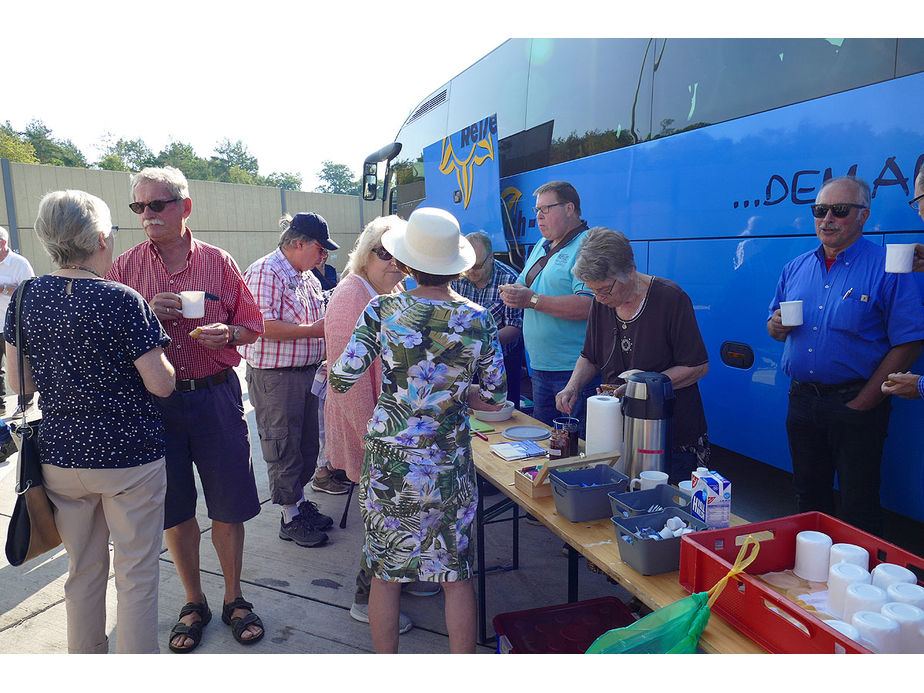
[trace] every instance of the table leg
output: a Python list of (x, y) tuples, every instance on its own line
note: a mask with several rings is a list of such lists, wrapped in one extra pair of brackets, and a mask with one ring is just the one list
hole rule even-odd
[(478, 593), (477, 610), (479, 643), (483, 644), (486, 639), (486, 579), (484, 537), (484, 503), (483, 494), (479, 493), (476, 512), (476, 554), (478, 581)]
[(580, 554), (570, 545), (568, 545), (568, 603), (578, 601), (578, 559)]
[(512, 540), (513, 553), (512, 562), (512, 566), (515, 571), (519, 566), (519, 506), (514, 503), (513, 506), (513, 517)]

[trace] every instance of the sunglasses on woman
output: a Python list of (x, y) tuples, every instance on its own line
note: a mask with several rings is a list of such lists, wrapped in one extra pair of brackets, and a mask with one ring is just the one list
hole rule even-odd
[(835, 218), (845, 218), (850, 212), (850, 208), (865, 209), (866, 207), (862, 205), (851, 203), (829, 204), (814, 204), (810, 206), (814, 217), (820, 219), (825, 218), (830, 209)]
[(371, 251), (376, 254), (379, 259), (386, 262), (392, 260), (393, 258), (392, 254), (390, 253), (382, 247), (377, 247)]

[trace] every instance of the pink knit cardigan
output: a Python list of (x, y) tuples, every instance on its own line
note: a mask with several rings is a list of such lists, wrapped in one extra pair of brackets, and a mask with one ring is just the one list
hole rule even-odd
[[(346, 393), (337, 393), (328, 384), (324, 411), (325, 433), (325, 454), (331, 466), (345, 471), (350, 480), (358, 483), (364, 452), (363, 437), (381, 391), (381, 361), (377, 357), (372, 365)], [(357, 321), (371, 298), (369, 291), (362, 279), (350, 273), (337, 285), (328, 304), (325, 321), (325, 336), (328, 364), (332, 365), (342, 353), (349, 342)]]

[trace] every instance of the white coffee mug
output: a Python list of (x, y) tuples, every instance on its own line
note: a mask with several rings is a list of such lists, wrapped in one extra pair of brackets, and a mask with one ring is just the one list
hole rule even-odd
[(679, 490), (686, 495), (692, 496), (693, 490), (693, 484), (692, 480), (683, 480), (678, 485)]
[(181, 291), (180, 295), (182, 302), (182, 314), (184, 318), (200, 318), (204, 317), (204, 309), (205, 291)]
[(869, 554), (867, 550), (857, 545), (845, 543), (836, 543), (831, 546), (830, 554), (829, 567), (841, 562), (851, 563), (861, 567), (865, 571), (869, 571)]
[(793, 301), (784, 301), (780, 303), (782, 326), (798, 326), (803, 324), (803, 303), (800, 299)]
[(871, 645), (872, 650), (881, 654), (897, 654), (901, 652), (901, 630), (899, 624), (892, 619), (878, 612), (864, 610), (854, 613), (851, 619), (851, 624), (857, 628), (861, 638)]
[[(639, 477), (632, 479), (629, 486), (630, 490), (649, 490), (659, 485), (668, 483), (668, 474), (660, 471), (649, 470), (641, 472)], [(636, 482), (638, 482), (638, 488), (636, 488)]]
[(890, 584), (900, 583), (917, 584), (917, 578), (913, 572), (899, 565), (890, 563), (881, 563), (872, 569), (872, 584), (885, 590)]
[(917, 584), (901, 583), (894, 583), (885, 588), (890, 602), (901, 602), (910, 604), (924, 610), (924, 587)]
[(917, 244), (912, 243), (908, 244), (887, 244), (886, 249), (885, 272), (890, 273), (908, 273), (912, 271), (913, 265), (915, 246)]
[(871, 584), (859, 583), (849, 584), (845, 592), (843, 620), (852, 623), (853, 614), (862, 611), (869, 611), (878, 613), (887, 602), (887, 596), (884, 590)]
[(899, 602), (888, 602), (882, 608), (880, 614), (897, 622), (900, 628), (901, 652), (909, 654), (920, 654), (921, 642), (918, 636), (922, 627), (924, 627), (924, 611), (910, 604)]
[(860, 583), (865, 584), (870, 584), (871, 578), (870, 573), (861, 567), (851, 563), (841, 562), (831, 566), (827, 580), (828, 588), (828, 613), (839, 618), (844, 618), (845, 597), (847, 588), (852, 584)]

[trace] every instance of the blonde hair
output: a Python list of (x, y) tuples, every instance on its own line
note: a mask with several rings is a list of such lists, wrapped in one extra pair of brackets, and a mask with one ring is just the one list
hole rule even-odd
[(378, 217), (367, 224), (363, 231), (358, 237), (350, 253), (345, 272), (350, 272), (366, 278), (366, 268), (371, 259), (370, 255), (374, 249), (381, 245), (381, 236), (390, 229), (406, 226), (406, 221), (395, 215), (390, 215), (383, 217)]

